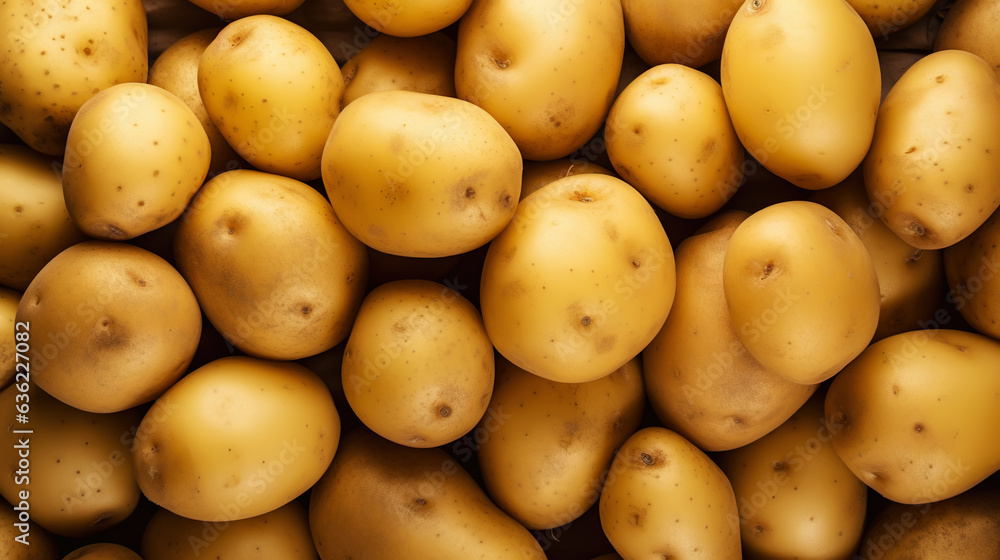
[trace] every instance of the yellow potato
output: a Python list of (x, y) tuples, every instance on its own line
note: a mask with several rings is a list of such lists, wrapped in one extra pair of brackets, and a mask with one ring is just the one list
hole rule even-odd
[(235, 20), (254, 15), (267, 14), (277, 16), (286, 15), (302, 5), (304, 0), (189, 0), (194, 4), (205, 10), (215, 14), (224, 20)]
[[(28, 509), (31, 520), (54, 534), (74, 538), (84, 537), (109, 528), (125, 520), (137, 506), (140, 496), (128, 448), (131, 435), (139, 419), (138, 410), (132, 410), (110, 414), (96, 414), (79, 410), (62, 403), (27, 382), (19, 380), (0, 393), (0, 422), (3, 446), (0, 455), (0, 467), (6, 475), (0, 478), (0, 494), (13, 505)], [(25, 413), (29, 421), (22, 424), (14, 413)], [(13, 432), (16, 430), (31, 430), (28, 434)]]
[(329, 390), (315, 374), (299, 364), (267, 361), (242, 355), (217, 359), (185, 376), (156, 401), (146, 414), (136, 432), (131, 451), (139, 488), (150, 501), (180, 516), (200, 521), (227, 522), (258, 516), (280, 508), (306, 491), (319, 479), (332, 460), (340, 439), (340, 420)]
[(22, 296), (15, 320), (31, 324), (31, 347), (29, 353), (32, 378), (42, 389), (62, 401), (81, 410), (104, 413), (124, 410), (155, 399), (186, 372), (199, 343), (201, 331), (201, 313), (195, 296), (181, 275), (163, 259), (147, 251), (128, 244), (102, 241), (89, 241), (70, 247), (51, 260), (34, 279)]
[(643, 59), (652, 66), (669, 63), (683, 64), (696, 69), (720, 58), (727, 29), (744, 0), (719, 0), (696, 2), (649, 0), (623, 0), (622, 4), (627, 35), (629, 42)]
[(676, 250), (677, 292), (673, 305), (662, 329), (642, 353), (645, 385), (652, 408), (663, 424), (706, 451), (719, 451), (741, 447), (772, 431), (793, 414), (816, 390), (816, 386), (794, 383), (769, 370), (753, 357), (741, 341), (731, 319), (723, 288), (723, 263), (731, 235), (748, 215), (743, 211), (722, 212), (693, 236), (682, 241)]
[(16, 511), (13, 506), (4, 502), (0, 504), (0, 555), (7, 560), (59, 560), (58, 546), (54, 537), (31, 520), (30, 502), (26, 510), (20, 503), (20, 511)]
[(0, 284), (23, 291), (42, 267), (62, 250), (87, 238), (73, 221), (66, 208), (61, 177), (61, 167), (56, 159), (44, 156), (21, 145), (0, 145), (0, 210), (5, 218), (0, 223)]
[(333, 463), (313, 489), (310, 498), (309, 519), (315, 544), (322, 560), (429, 557), (438, 560), (503, 560), (546, 559), (538, 543), (527, 530), (496, 507), (468, 473), (442, 449), (417, 449), (394, 444), (362, 428), (346, 434)]
[(613, 172), (598, 164), (585, 160), (576, 160), (572, 158), (563, 158), (559, 159), (541, 162), (528, 160), (524, 161), (520, 198), (523, 199), (540, 188), (558, 179), (579, 174), (594, 173), (613, 176)]
[(456, 50), (455, 41), (443, 33), (434, 33), (429, 35), (410, 38), (400, 38), (383, 34), (378, 36), (362, 50), (343, 65), (342, 70), (346, 86), (341, 104), (342, 108), (364, 94), (377, 91), (403, 90), (455, 97), (454, 72)]
[(718, 466), (698, 448), (674, 432), (661, 427), (648, 427), (633, 434), (618, 451), (612, 464), (600, 497), (600, 515), (603, 529), (614, 547), (625, 558), (670, 558), (741, 559), (737, 506), (732, 486)]
[(968, 323), (980, 333), (1000, 340), (1000, 251), (996, 250), (1000, 242), (1000, 211), (998, 211), (966, 239), (944, 250), (944, 266), (950, 290), (946, 300), (955, 306)]
[(96, 543), (81, 547), (64, 556), (62, 560), (145, 560), (131, 550), (121, 545), (113, 543)]
[(489, 410), (479, 428), (489, 435), (478, 448), (477, 457), (487, 492), (499, 507), (529, 529), (551, 529), (572, 523), (599, 500), (602, 481), (615, 452), (640, 425), (644, 402), (641, 364), (637, 358), (606, 376), (587, 383), (576, 384), (558, 383), (531, 374), (505, 361), (498, 365), (497, 382)]
[(331, 132), (323, 154), (323, 182), (332, 205), (346, 228), (366, 245), (385, 253), (415, 257), (441, 257), (464, 253), (488, 243), (507, 225), (514, 213), (519, 194), (522, 161), (513, 141), (489, 114), (466, 101), (431, 94), (408, 91), (380, 91), (363, 96), (346, 107)]
[(935, 4), (935, 0), (846, 0), (855, 10), (866, 24), (873, 36), (883, 38), (912, 24), (928, 13)]
[(344, 81), (339, 67), (327, 48), (311, 33), (284, 18), (268, 15), (253, 15), (232, 22), (222, 30), (203, 52), (198, 69), (198, 87), (209, 116), (235, 151), (257, 169), (304, 181), (319, 178), (323, 146), (339, 113)]
[(472, 4), (472, 0), (344, 0), (344, 4), (367, 25), (382, 33), (398, 37), (414, 37), (426, 35), (441, 30), (459, 20)]
[(886, 498), (899, 503), (918, 504), (940, 501), (962, 493), (1000, 469), (1000, 451), (995, 444), (994, 426), (1000, 421), (1000, 379), (995, 365), (1000, 362), (1000, 342), (977, 334), (963, 331), (932, 329), (906, 332), (873, 344), (834, 379), (826, 399), (827, 426), (838, 428), (832, 439), (834, 449), (856, 476)]
[(733, 128), (720, 85), (704, 73), (679, 64), (662, 64), (643, 73), (618, 96), (609, 114), (605, 129), (608, 153), (615, 170), (654, 204), (676, 216), (689, 219), (705, 217), (717, 211), (735, 194), (743, 179), (744, 150)]
[(480, 303), (487, 332), (498, 351), (516, 366), (556, 382), (583, 383), (608, 375), (638, 354), (651, 341), (665, 321), (674, 297), (675, 279), (674, 257), (670, 242), (651, 206), (638, 192), (617, 178), (596, 174), (581, 174), (554, 181), (522, 200), (510, 225), (491, 243), (482, 270)]
[(399, 444), (415, 447), (437, 447), (457, 439), (474, 428), (486, 410), (494, 384), (494, 354), (479, 313), (471, 303), (444, 285), (424, 280), (404, 280), (381, 285), (370, 292), (362, 304), (345, 349), (342, 370), (342, 382), (347, 399), (359, 419), (380, 436)]
[(179, 217), (206, 177), (211, 159), (211, 146), (204, 130), (193, 111), (173, 94), (161, 88), (146, 84), (118, 84), (97, 94), (81, 107), (69, 131), (62, 178), (66, 206), (73, 219), (85, 233), (93, 237), (114, 240), (131, 239), (165, 225)]
[(817, 393), (783, 424), (763, 437), (743, 447), (717, 456), (717, 462), (732, 483), (739, 507), (739, 523), (745, 558), (848, 559), (856, 549), (863, 533), (867, 500), (867, 486), (856, 477), (841, 460), (830, 443), (834, 431), (824, 419), (824, 393)]
[(596, 0), (568, 3), (563, 0), (539, 0), (529, 3), (512, 0), (478, 0), (459, 22), (455, 82), (458, 97), (483, 107), (504, 127), (516, 143), (525, 159), (548, 160), (565, 157), (582, 146), (599, 130), (611, 106), (622, 65), (625, 37), (622, 9), (619, 0)]
[(1000, 204), (1000, 129), (993, 124), (1000, 119), (1000, 78), (980, 57), (964, 51), (951, 50), (931, 53), (912, 65), (892, 88), (881, 107), (871, 149), (864, 162), (864, 181), (870, 200), (884, 208), (883, 222), (905, 242), (919, 249), (939, 249), (955, 244), (978, 228)]
[(727, 248), (723, 266), (723, 285), (732, 320), (741, 341), (755, 358), (775, 373), (795, 383), (815, 384), (832, 377), (866, 348), (877, 329), (880, 305), (880, 293), (876, 269), (865, 246), (844, 220), (820, 204), (803, 201), (789, 201), (770, 206), (751, 215), (734, 232)]
[(0, 39), (0, 115), (0, 122), (9, 127), (32, 149), (50, 155), (62, 155), (70, 125), (80, 107), (95, 94), (113, 85), (125, 82), (146, 82), (148, 68), (147, 45), (147, 25), (144, 3), (139, 0), (94, 3), (80, 2), (37, 2), (33, 0), (12, 0), (0, 4), (0, 20), (5, 23)]
[(721, 84), (735, 129), (743, 144), (754, 158), (774, 173), (800, 187), (814, 190), (829, 187), (842, 181), (861, 163), (871, 144), (880, 97), (880, 75), (877, 54), (871, 34), (859, 16), (846, 2), (839, 0), (820, 0), (804, 3), (793, 0), (747, 0), (734, 18), (727, 34), (721, 60)]
[(233, 521), (198, 521), (184, 518), (161, 508), (153, 514), (142, 535), (141, 548), (143, 560), (195, 560), (207, 558), (226, 559), (319, 560), (309, 531), (308, 516), (305, 508), (296, 500), (273, 511), (255, 517)]
[(235, 170), (220, 174), (205, 184), (182, 219), (174, 240), (177, 266), (191, 285), (212, 325), (230, 342), (247, 354), (269, 359), (296, 359), (324, 352), (345, 339), (364, 294), (367, 271), (366, 249), (342, 227), (328, 202), (316, 190), (294, 179), (252, 170)]
[[(16, 333), (26, 331), (23, 327), (15, 328), (15, 317), (21, 296), (20, 292), (0, 286), (0, 389), (5, 388), (15, 379), (15, 369), (22, 371), (31, 367), (26, 358), (18, 358)], [(21, 335), (21, 339), (26, 337), (30, 335)]]
[(1000, 75), (1000, 43), (998, 34), (1000, 19), (1000, 4), (986, 0), (957, 0), (949, 9), (935, 38), (934, 51), (955, 49), (968, 51), (980, 57)]
[(175, 95), (192, 110), (205, 130), (210, 144), (211, 158), (209, 169), (212, 175), (236, 168), (240, 165), (239, 157), (210, 118), (202, 100), (198, 85), (198, 68), (202, 54), (218, 34), (220, 28), (210, 28), (201, 30), (186, 36), (171, 44), (155, 61), (149, 71), (148, 83), (162, 88)]

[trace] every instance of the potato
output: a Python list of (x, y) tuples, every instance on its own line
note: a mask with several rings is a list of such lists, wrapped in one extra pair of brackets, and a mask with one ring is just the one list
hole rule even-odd
[(526, 160), (523, 167), (520, 200), (549, 183), (565, 177), (579, 174), (594, 173), (613, 176), (613, 172), (598, 164), (585, 160), (575, 160), (571, 158), (560, 158), (560, 159), (541, 162)]
[(460, 19), (472, 3), (472, 0), (425, 0), (421, 1), (409, 0), (378, 0), (374, 1), (352, 0), (344, 0), (344, 4), (367, 25), (382, 33), (398, 37), (414, 37), (426, 35), (443, 29)]
[(205, 10), (215, 14), (222, 20), (235, 20), (253, 15), (268, 14), (276, 16), (286, 15), (302, 5), (304, 0), (189, 0), (194, 4)]
[(267, 359), (296, 359), (321, 353), (345, 339), (364, 294), (367, 270), (367, 254), (363, 245), (347, 232), (326, 200), (311, 187), (293, 179), (252, 170), (235, 170), (220, 174), (205, 184), (181, 221), (175, 236), (176, 265), (191, 285), (212, 325), (230, 342), (245, 353)]
[(142, 536), (141, 549), (144, 560), (195, 560), (203, 558), (250, 560), (254, 559), (293, 560), (318, 560), (318, 556), (309, 531), (308, 516), (305, 508), (295, 500), (275, 510), (255, 517), (234, 521), (196, 521), (179, 516), (163, 509), (158, 509), (147, 524)]
[(304, 181), (319, 178), (323, 146), (339, 113), (344, 81), (339, 67), (326, 47), (313, 35), (301, 27), (282, 18), (269, 15), (253, 15), (229, 23), (204, 50), (198, 69), (198, 87), (208, 115), (238, 154), (257, 169)]
[(144, 559), (131, 550), (121, 545), (113, 543), (96, 543), (81, 547), (71, 552), (62, 559), (65, 560), (142, 560)]
[[(31, 520), (51, 532), (64, 537), (79, 538), (93, 534), (118, 524), (129, 517), (139, 502), (139, 492), (128, 447), (131, 435), (139, 418), (138, 411), (132, 410), (110, 414), (97, 414), (82, 411), (62, 403), (26, 382), (19, 381), (0, 393), (0, 421), (3, 443), (0, 454), (0, 470), (7, 474), (0, 478), (0, 492), (7, 501), (29, 511)], [(16, 405), (27, 405), (27, 423), (15, 418)], [(15, 433), (14, 430), (31, 430), (31, 434)]]
[(478, 311), (471, 303), (444, 285), (424, 280), (402, 280), (378, 286), (367, 295), (357, 316), (345, 349), (342, 370), (342, 382), (348, 402), (361, 421), (379, 435), (398, 444), (416, 447), (437, 447), (457, 439), (474, 428), (486, 410), (494, 385), (494, 360), (493, 349)]
[(125, 82), (146, 82), (148, 68), (147, 47), (147, 25), (143, 2), (139, 0), (124, 0), (91, 4), (83, 2), (43, 3), (32, 0), (12, 0), (0, 4), (0, 21), (4, 21), (4, 31), (0, 40), (0, 89), (0, 122), (9, 127), (33, 150), (54, 156), (63, 154), (70, 125), (80, 107), (96, 93), (113, 85)]
[(950, 290), (946, 300), (955, 306), (965, 320), (978, 332), (996, 339), (1000, 339), (1000, 253), (996, 250), (1000, 241), (1000, 211), (997, 211), (981, 226), (964, 240), (944, 250), (944, 265)]
[(362, 428), (346, 434), (332, 465), (312, 490), (309, 508), (309, 519), (314, 541), (322, 560), (411, 558), (416, 555), (443, 560), (469, 560), (544, 559), (545, 555), (531, 533), (496, 507), (466, 471), (441, 449), (417, 449), (394, 444)]
[(0, 205), (6, 218), (0, 223), (0, 284), (22, 291), (47, 262), (64, 249), (87, 238), (72, 220), (65, 205), (61, 177), (61, 167), (56, 159), (44, 156), (21, 145), (0, 145)]
[(968, 51), (980, 57), (992, 67), (996, 73), (1000, 74), (1000, 43), (998, 33), (1000, 18), (1000, 7), (996, 3), (985, 0), (957, 0), (948, 10), (935, 39), (934, 50), (938, 51), (955, 49)]
[(69, 130), (62, 180), (67, 209), (80, 229), (92, 237), (113, 240), (131, 239), (165, 225), (179, 217), (206, 177), (211, 159), (211, 146), (204, 130), (193, 111), (173, 94), (161, 88), (146, 84), (118, 84), (97, 94), (81, 107)]
[(824, 414), (824, 393), (817, 393), (782, 425), (761, 438), (743, 447), (718, 455), (715, 461), (731, 481), (740, 508), (739, 523), (745, 558), (848, 559), (856, 549), (863, 533), (867, 500), (867, 486), (855, 477), (830, 445), (833, 429), (826, 424)]
[(622, 558), (741, 559), (739, 526), (733, 520), (738, 519), (737, 506), (732, 487), (721, 470), (699, 449), (676, 433), (662, 427), (648, 427), (633, 434), (617, 452), (600, 497), (600, 515), (604, 531)]
[(150, 501), (180, 516), (200, 521), (229, 522), (265, 514), (290, 502), (314, 485), (329, 465), (338, 446), (341, 422), (328, 388), (314, 373), (296, 363), (268, 361), (244, 356), (230, 356), (213, 361), (185, 376), (160, 397), (146, 414), (138, 428), (131, 449), (138, 486)]
[(148, 83), (163, 88), (176, 96), (192, 110), (204, 129), (209, 140), (211, 156), (209, 170), (212, 175), (236, 168), (240, 166), (240, 159), (209, 116), (198, 88), (198, 68), (202, 54), (218, 34), (220, 28), (210, 28), (198, 31), (182, 38), (173, 43), (158, 57), (150, 68)]
[(675, 282), (674, 255), (668, 238), (649, 203), (635, 190), (615, 177), (595, 174), (583, 174), (563, 178), (549, 184), (522, 200), (509, 226), (490, 245), (482, 270), (480, 302), (487, 332), (496, 349), (512, 363), (529, 372), (557, 382), (583, 383), (608, 375), (638, 354), (653, 338), (667, 318), (674, 296)]
[(89, 241), (72, 246), (53, 258), (34, 279), (22, 296), (16, 316), (17, 321), (30, 323), (31, 347), (28, 353), (33, 379), (43, 390), (69, 405), (86, 411), (104, 413), (121, 411), (155, 399), (186, 372), (197, 348), (201, 332), (201, 314), (195, 295), (179, 273), (160, 257), (132, 245), (105, 241)]
[[(14, 380), (16, 368), (22, 371), (26, 368), (30, 369), (30, 365), (22, 358), (16, 357), (16, 333), (25, 330), (21, 328), (15, 328), (15, 317), (22, 293), (0, 286), (0, 389), (5, 388)], [(21, 366), (15, 365), (24, 362)]]
[(891, 335), (924, 327), (937, 310), (944, 283), (941, 251), (916, 249), (899, 238), (879, 219), (884, 209), (868, 199), (861, 174), (859, 169), (838, 186), (813, 193), (810, 200), (823, 205), (838, 214), (858, 236), (870, 255), (875, 268), (880, 290), (880, 307), (874, 341)]
[(533, 375), (505, 361), (498, 367), (497, 382), (487, 414), (480, 425), (484, 438), (477, 451), (477, 457), (487, 492), (499, 507), (529, 529), (553, 529), (573, 522), (598, 501), (603, 477), (617, 450), (639, 427), (645, 402), (642, 379), (642, 366), (637, 358), (606, 376), (587, 383), (576, 384), (558, 383)]
[(875, 37), (886, 37), (890, 34), (909, 26), (927, 14), (935, 4), (935, 0), (846, 0), (857, 12)]
[(750, 216), (732, 234), (723, 262), (723, 287), (733, 323), (740, 339), (749, 351), (761, 364), (790, 381), (803, 384), (819, 383), (833, 376), (864, 350), (871, 340), (878, 325), (880, 294), (876, 269), (864, 244), (841, 217), (819, 204), (803, 201), (789, 201), (770, 206)]
[(832, 441), (835, 451), (856, 476), (886, 498), (899, 503), (916, 504), (940, 501), (962, 493), (1000, 469), (1000, 452), (994, 444), (993, 428), (1000, 419), (1000, 381), (995, 365), (1000, 362), (1000, 342), (977, 334), (961, 331), (934, 329), (907, 332), (887, 338), (873, 344), (834, 379), (826, 399), (826, 420), (832, 431), (837, 426)]
[(734, 131), (719, 84), (705, 74), (680, 64), (662, 64), (647, 71), (625, 88), (612, 107), (605, 128), (605, 137), (611, 162), (618, 173), (654, 204), (679, 217), (691, 219), (705, 217), (717, 211), (735, 194), (743, 179), (744, 149)]
[(929, 54), (911, 66), (890, 91), (880, 109), (874, 139), (863, 166), (865, 184), (870, 200), (885, 209), (882, 219), (895, 234), (912, 246), (922, 249), (939, 249), (955, 244), (980, 226), (1000, 204), (1000, 130), (992, 124), (1000, 119), (1000, 77), (980, 58), (964, 51), (950, 50)]
[(478, 0), (459, 21), (455, 81), (458, 97), (483, 107), (504, 127), (516, 143), (525, 159), (548, 160), (566, 157), (583, 145), (599, 130), (611, 106), (622, 65), (625, 37), (622, 9), (619, 0), (597, 0), (567, 4), (562, 0), (539, 0), (528, 4), (514, 0)]
[(443, 33), (435, 33), (428, 35), (410, 38), (400, 38), (383, 34), (378, 36), (343, 66), (342, 71), (346, 86), (341, 104), (342, 108), (364, 94), (377, 91), (403, 90), (455, 97), (454, 72), (456, 49), (455, 41)]
[(855, 11), (845, 2), (838, 0), (821, 0), (807, 4), (788, 0), (748, 0), (735, 16), (726, 37), (721, 60), (721, 84), (735, 129), (741, 141), (755, 159), (777, 175), (803, 188), (814, 190), (829, 187), (842, 181), (861, 163), (871, 144), (880, 97), (880, 75), (877, 54), (871, 34)]
[(645, 62), (652, 66), (670, 63), (681, 64), (694, 68), (703, 66), (720, 58), (727, 29), (743, 1), (739, 0), (720, 0), (692, 3), (676, 1), (623, 0), (622, 5), (627, 36), (630, 43)]
[[(30, 502), (26, 511), (15, 511), (13, 506), (4, 502), (0, 504), (0, 553), (6, 560), (59, 560), (58, 547), (54, 537), (31, 520)], [(19, 504), (23, 510), (23, 505)]]
[(468, 252), (487, 243), (505, 227), (513, 215), (519, 195), (522, 161), (513, 141), (489, 114), (468, 102), (436, 95), (409, 91), (382, 91), (363, 96), (346, 107), (334, 126), (323, 153), (323, 181), (330, 202), (347, 229), (369, 247), (391, 254), (415, 257), (442, 257)]
[(693, 236), (682, 241), (676, 250), (677, 288), (675, 300), (665, 323), (655, 338), (642, 352), (645, 385), (651, 406), (662, 423), (705, 451), (719, 451), (741, 447), (774, 430), (793, 414), (816, 389), (816, 385), (804, 385), (789, 381), (769, 370), (749, 353), (739, 337), (730, 315), (723, 287), (723, 264), (730, 238), (735, 230), (750, 214), (738, 211), (722, 212)]

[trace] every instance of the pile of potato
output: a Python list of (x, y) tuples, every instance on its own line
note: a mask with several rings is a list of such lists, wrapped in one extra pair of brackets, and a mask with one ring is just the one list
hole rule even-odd
[(633, 0), (190, 0), (6, 0), (0, 7), (0, 421), (0, 556), (9, 559), (459, 559), (1000, 558), (1000, 183), (1000, 3), (987, 0), (715, 0), (708, 2)]

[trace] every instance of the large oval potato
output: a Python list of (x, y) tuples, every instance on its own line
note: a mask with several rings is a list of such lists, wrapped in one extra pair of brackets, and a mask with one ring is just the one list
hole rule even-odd
[(472, 5), (459, 22), (455, 82), (458, 97), (480, 106), (492, 115), (513, 138), (525, 159), (547, 160), (565, 157), (583, 145), (599, 130), (612, 104), (622, 64), (625, 36), (621, 3), (617, 0), (594, 0), (569, 4), (562, 0), (537, 0), (528, 4), (517, 0), (479, 0)]
[(726, 33), (734, 16), (744, 0), (715, 0), (692, 3), (675, 0), (670, 1), (656, 0), (622, 0), (626, 32), (629, 42), (644, 61), (651, 66), (670, 63), (681, 64), (694, 68), (703, 66), (720, 58)]
[(234, 170), (218, 175), (204, 185), (184, 216), (175, 234), (174, 249), (177, 265), (198, 297), (207, 318), (225, 338), (247, 354), (269, 359), (298, 359), (325, 351), (346, 339), (364, 294), (367, 271), (367, 253), (363, 245), (343, 227), (327, 201), (317, 191), (298, 180), (252, 170)]
[(72, 406), (86, 411), (103, 413), (121, 411), (155, 399), (186, 372), (199, 344), (202, 321), (197, 299), (182, 276), (162, 258), (130, 244), (104, 241), (89, 241), (69, 247), (51, 260), (34, 279), (22, 296), (15, 320), (30, 323), (32, 343), (28, 353), (34, 382), (49, 394)]
[(486, 410), (494, 385), (494, 352), (479, 313), (472, 303), (444, 285), (424, 280), (402, 280), (378, 286), (367, 295), (356, 318), (346, 345), (341, 375), (344, 391), (351, 407), (365, 425), (381, 436), (398, 444), (416, 447), (437, 447), (457, 439), (474, 428)]
[(864, 350), (871, 340), (878, 325), (880, 294), (876, 269), (865, 246), (844, 220), (820, 204), (803, 201), (789, 201), (770, 206), (751, 215), (733, 233), (723, 262), (723, 286), (730, 313), (740, 339), (752, 355), (765, 366), (790, 381), (806, 384), (819, 383), (833, 376)]
[(980, 333), (1000, 340), (1000, 251), (996, 250), (1000, 242), (1000, 211), (997, 211), (981, 226), (964, 240), (944, 250), (944, 266), (950, 291), (946, 300), (953, 304), (970, 325)]
[(150, 501), (176, 514), (199, 521), (235, 521), (268, 513), (292, 501), (312, 486), (328, 467), (337, 449), (340, 436), (340, 419), (329, 391), (321, 379), (305, 367), (291, 362), (274, 362), (243, 356), (218, 358), (187, 375), (160, 397), (143, 417), (132, 442), (131, 454), (139, 487)]
[(871, 149), (864, 161), (864, 181), (870, 200), (885, 208), (882, 219), (891, 230), (910, 245), (922, 249), (938, 249), (953, 245), (973, 232), (1000, 206), (1000, 129), (992, 124), (1000, 120), (1000, 77), (980, 57), (964, 51), (950, 50), (931, 53), (913, 64), (891, 89), (880, 109)]
[(995, 445), (994, 427), (1000, 420), (1000, 376), (996, 367), (1000, 360), (1000, 342), (974, 333), (951, 330), (919, 330), (895, 335), (873, 344), (835, 378), (829, 389), (825, 407), (827, 425), (836, 430), (831, 441), (839, 456), (857, 477), (888, 499), (902, 504), (919, 504), (940, 501), (962, 493), (1000, 469), (1000, 450)]
[(794, 0), (747, 0), (734, 18), (726, 37), (721, 60), (721, 84), (737, 134), (752, 156), (774, 173), (805, 189), (822, 189), (839, 183), (861, 163), (871, 144), (880, 97), (880, 74), (876, 49), (871, 34), (857, 13), (843, 0), (821, 0), (805, 3)]
[(609, 374), (640, 353), (663, 325), (674, 298), (675, 280), (674, 257), (670, 242), (651, 206), (636, 190), (617, 178), (596, 174), (580, 174), (553, 181), (521, 201), (509, 226), (490, 245), (482, 270), (480, 303), (487, 332), (498, 351), (514, 364), (530, 372), (557, 382), (584, 383)]
[(364, 94), (377, 91), (396, 90), (406, 90), (451, 97), (455, 97), (454, 72), (456, 49), (455, 41), (443, 33), (433, 34), (410, 38), (402, 38), (381, 34), (341, 67), (346, 86), (341, 103), (342, 108)]
[(489, 114), (471, 103), (437, 95), (408, 91), (380, 91), (363, 96), (346, 107), (334, 125), (323, 153), (323, 182), (332, 205), (346, 228), (366, 245), (385, 253), (417, 257), (443, 257), (467, 252), (488, 243), (507, 225), (514, 213), (519, 196), (522, 160), (513, 141)]

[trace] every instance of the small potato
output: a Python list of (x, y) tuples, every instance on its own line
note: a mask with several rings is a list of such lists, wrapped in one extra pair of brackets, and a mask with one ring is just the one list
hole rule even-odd
[(751, 215), (733, 233), (723, 262), (723, 285), (730, 314), (740, 339), (753, 356), (772, 371), (793, 382), (804, 384), (817, 384), (833, 376), (865, 349), (877, 328), (880, 305), (880, 293), (876, 269), (865, 246), (844, 220), (820, 204), (803, 201), (789, 201), (770, 206)]
[(222, 30), (203, 52), (198, 69), (198, 88), (209, 116), (235, 151), (257, 169), (304, 181), (319, 178), (323, 146), (339, 114), (345, 81), (334, 58), (320, 40), (303, 28), (282, 18), (270, 15), (253, 15), (233, 21)]
[(62, 183), (61, 167), (56, 159), (39, 154), (28, 148), (18, 145), (0, 145), (0, 211), (5, 216), (0, 224), (0, 284), (23, 291), (42, 267), (57, 254), (72, 245), (87, 239), (70, 217), (65, 204)]
[(383, 34), (378, 36), (367, 46), (341, 67), (346, 86), (341, 104), (342, 108), (364, 94), (377, 91), (403, 90), (455, 97), (454, 72), (456, 49), (454, 40), (442, 33), (410, 38), (401, 38)]
[[(15, 337), (17, 332), (24, 332), (25, 328), (15, 328), (15, 321), (16, 313), (22, 293), (0, 286), (0, 389), (4, 388), (14, 380), (16, 369), (22, 371), (30, 368), (23, 358), (18, 358), (16, 348), (17, 339)], [(22, 335), (21, 338), (25, 338), (31, 334), (27, 335)], [(23, 365), (17, 366), (18, 362)]]
[(267, 14), (277, 16), (286, 15), (302, 5), (304, 0), (189, 0), (194, 4), (205, 10), (215, 14), (224, 20), (235, 20), (254, 15)]
[(96, 95), (81, 107), (69, 130), (62, 179), (66, 205), (73, 220), (91, 237), (113, 240), (131, 239), (165, 225), (180, 216), (206, 177), (211, 159), (211, 144), (195, 113), (176, 96), (161, 88), (146, 84), (120, 84), (109, 88)]
[(437, 447), (457, 439), (475, 427), (485, 411), (492, 393), (494, 380), (493, 348), (478, 312), (472, 304), (444, 285), (424, 280), (404, 280), (381, 285), (367, 295), (357, 316), (345, 349), (342, 373), (344, 391), (353, 410), (368, 427), (381, 436), (398, 444), (416, 447)]
[(744, 0), (718, 0), (695, 2), (652, 0), (623, 0), (622, 4), (628, 41), (650, 66), (670, 63), (681, 64), (694, 68), (703, 66), (720, 58), (727, 29)]
[(950, 291), (948, 301), (953, 304), (970, 325), (982, 334), (1000, 340), (1000, 251), (996, 250), (1000, 242), (1000, 211), (997, 211), (981, 226), (966, 239), (944, 250), (944, 266)]
[(414, 37), (426, 35), (439, 31), (459, 20), (473, 2), (469, 0), (344, 0), (344, 4), (367, 25), (382, 33), (398, 37)]
[(1000, 4), (989, 0), (957, 0), (948, 10), (935, 39), (934, 50), (939, 51), (956, 49), (970, 52), (980, 57), (1000, 76)]
[(705, 217), (717, 211), (735, 194), (743, 179), (744, 150), (733, 128), (721, 88), (717, 82), (701, 72), (679, 64), (663, 64), (648, 70), (627, 86), (612, 106), (604, 130), (610, 159), (617, 172), (655, 205), (678, 217), (690, 219)]
[(112, 543), (96, 543), (81, 547), (71, 552), (64, 557), (63, 560), (145, 560), (133, 551), (121, 545)]
[[(56, 540), (51, 533), (43, 529), (33, 520), (28, 520), (26, 534), (23, 526), (16, 526), (22, 524), (22, 512), (14, 510), (12, 505), (5, 503), (0, 503), (0, 555), (7, 560), (59, 560), (58, 547)], [(14, 501), (23, 510), (24, 506), (19, 499)], [(31, 515), (29, 501), (27, 515)]]
[(316, 483), (331, 462), (340, 438), (340, 420), (331, 395), (322, 380), (303, 366), (288, 362), (273, 362), (241, 355), (218, 359), (186, 375), (158, 399), (143, 418), (134, 437), (131, 454), (139, 487), (150, 501), (178, 515), (200, 521), (235, 521), (268, 513), (292, 501)]
[(579, 174), (593, 173), (614, 176), (613, 172), (598, 164), (585, 160), (577, 161), (571, 158), (563, 158), (559, 159), (541, 162), (528, 160), (524, 161), (520, 198), (523, 199), (540, 188), (558, 179)]
[[(19, 382), (0, 393), (0, 435), (0, 467), (7, 475), (0, 477), (0, 493), (10, 504), (19, 504), (27, 490), (31, 520), (51, 532), (64, 537), (80, 538), (105, 530), (125, 520), (137, 506), (140, 496), (128, 447), (141, 414), (136, 409), (110, 414), (98, 414), (82, 411), (62, 403), (26, 382)], [(15, 419), (16, 404), (26, 402), (21, 396), (27, 392), (29, 408), (27, 424)], [(26, 449), (31, 464), (26, 469), (18, 466)], [(12, 430), (31, 430), (33, 434), (17, 434)]]
[(929, 12), (934, 5), (936, 0), (846, 0), (865, 23), (874, 36), (883, 38), (912, 24)]

